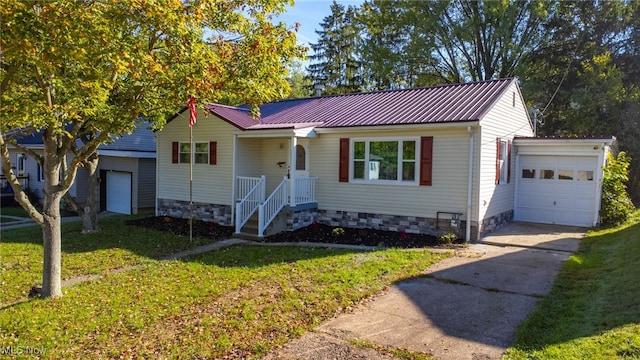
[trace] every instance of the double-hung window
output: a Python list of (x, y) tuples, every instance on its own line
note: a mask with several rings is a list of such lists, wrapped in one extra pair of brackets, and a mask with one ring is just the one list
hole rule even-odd
[(408, 138), (404, 139), (353, 139), (352, 144), (351, 158), (353, 180), (357, 180), (377, 182), (391, 182), (415, 184), (417, 179), (418, 139), (414, 138)]
[[(205, 142), (195, 142), (194, 145), (194, 164), (209, 164), (209, 143)], [(179, 148), (179, 163), (190, 163), (190, 143), (180, 143)]]

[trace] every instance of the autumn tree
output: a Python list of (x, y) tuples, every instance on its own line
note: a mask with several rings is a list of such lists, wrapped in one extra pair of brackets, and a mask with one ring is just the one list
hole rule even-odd
[[(79, 165), (91, 160), (99, 145), (111, 137), (131, 132), (137, 120), (144, 119), (157, 128), (162, 127), (168, 114), (180, 109), (190, 94), (207, 102), (229, 98), (255, 105), (287, 95), (289, 86), (284, 76), (286, 63), (302, 55), (304, 51), (296, 45), (295, 33), (282, 23), (272, 24), (272, 16), (284, 11), (285, 0), (214, 1), (210, 0), (168, 0), (152, 2), (133, 0), (107, 1), (32, 1), (4, 0), (1, 10), (0, 109), (0, 152), (3, 172), (14, 191), (16, 200), (41, 227), (43, 235), (44, 261), (42, 296), (47, 297), (61, 296), (61, 255), (60, 200), (73, 184)], [(11, 168), (9, 146), (15, 147), (39, 160), (44, 172), (43, 204), (41, 211), (30, 202)], [(16, 136), (42, 131), (43, 137), (43, 154), (36, 153), (17, 144)]]

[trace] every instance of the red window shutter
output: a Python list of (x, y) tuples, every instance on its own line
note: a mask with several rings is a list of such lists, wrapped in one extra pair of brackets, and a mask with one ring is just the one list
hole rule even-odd
[(172, 163), (178, 163), (179, 161), (179, 143), (177, 142), (172, 142)]
[(209, 145), (209, 164), (212, 165), (216, 165), (217, 163), (217, 142), (213, 141), (211, 141)]
[(349, 182), (349, 144), (350, 146), (349, 138), (341, 138), (339, 148), (339, 182)]
[(500, 164), (501, 156), (500, 142), (501, 144), (500, 138), (496, 138), (496, 171), (495, 184), (498, 185), (500, 181), (500, 175), (501, 177), (500, 170)]
[(507, 151), (507, 183), (510, 183), (511, 169), (511, 141), (508, 141), (507, 146), (508, 146)]
[(433, 136), (427, 137), (421, 137), (420, 148), (420, 186), (432, 186), (432, 168), (433, 146)]

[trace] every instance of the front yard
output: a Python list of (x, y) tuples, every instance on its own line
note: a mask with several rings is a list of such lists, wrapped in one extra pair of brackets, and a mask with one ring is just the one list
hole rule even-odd
[[(367, 252), (337, 249), (286, 247), (247, 246), (230, 247), (185, 259), (168, 261), (156, 260), (167, 254), (197, 245), (189, 243), (187, 238), (125, 225), (123, 216), (101, 219), (102, 233), (80, 236), (78, 224), (63, 224), (63, 278), (92, 273), (103, 273), (105, 277), (63, 289), (64, 297), (51, 300), (32, 300), (3, 308), (0, 312), (0, 344), (15, 349), (37, 348), (46, 350), (46, 356), (56, 358), (99, 358), (110, 357), (175, 358), (233, 358), (256, 357), (302, 333), (338, 312), (379, 291), (395, 281), (418, 275), (431, 264), (447, 256), (423, 250), (386, 250)], [(2, 265), (2, 300), (5, 304), (23, 296), (30, 286), (40, 282), (41, 274), (41, 235), (37, 227), (2, 232), (3, 241), (0, 245)], [(136, 268), (115, 274), (107, 270), (140, 263)]]

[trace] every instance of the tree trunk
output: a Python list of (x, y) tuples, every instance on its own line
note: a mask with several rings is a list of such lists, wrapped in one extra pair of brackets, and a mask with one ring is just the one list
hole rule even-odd
[(41, 226), (43, 234), (44, 266), (43, 267), (43, 284), (41, 296), (44, 298), (62, 296), (61, 275), (61, 234), (60, 205), (61, 193), (56, 193), (51, 196), (46, 197), (43, 216), (44, 220)]
[(88, 173), (88, 189), (87, 200), (83, 210), (81, 213), (82, 221), (82, 234), (94, 233), (99, 231), (98, 222), (100, 181), (97, 170), (99, 159), (97, 155), (94, 155), (84, 162), (84, 166)]

